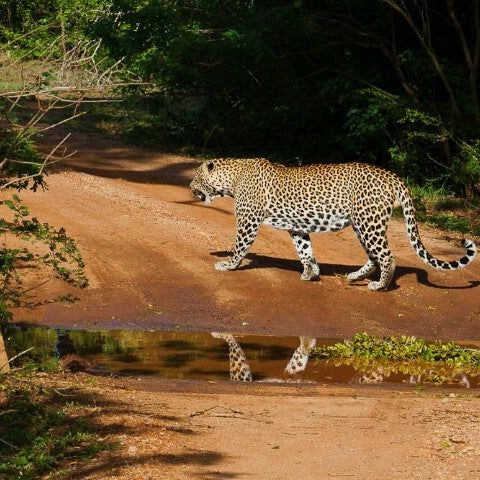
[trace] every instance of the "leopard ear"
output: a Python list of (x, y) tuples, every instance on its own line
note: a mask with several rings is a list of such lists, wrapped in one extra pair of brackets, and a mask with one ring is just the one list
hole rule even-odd
[(210, 161), (210, 162), (207, 163), (207, 168), (209, 172), (213, 171), (214, 167), (214, 163)]

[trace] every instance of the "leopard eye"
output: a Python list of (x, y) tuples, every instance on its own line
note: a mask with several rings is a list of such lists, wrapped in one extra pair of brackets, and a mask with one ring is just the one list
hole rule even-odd
[(210, 173), (214, 168), (214, 163), (212, 162), (208, 162), (207, 164), (207, 168)]

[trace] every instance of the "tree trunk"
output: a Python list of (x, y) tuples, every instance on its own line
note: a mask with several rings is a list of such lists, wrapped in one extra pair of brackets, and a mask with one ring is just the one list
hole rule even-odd
[(479, 65), (480, 45), (480, 5), (479, 0), (475, 0), (474, 9), (474, 23), (475, 39), (473, 53), (470, 50), (464, 30), (457, 17), (454, 8), (454, 0), (447, 0), (447, 8), (454, 27), (457, 30), (469, 73), (470, 93), (471, 91), (472, 106), (475, 118), (478, 122), (480, 116), (477, 89), (477, 74)]
[(10, 371), (10, 366), (8, 361), (8, 357), (6, 352), (5, 345), (2, 333), (0, 332), (0, 374), (5, 373), (9, 373)]
[[(422, 21), (421, 27), (417, 26), (414, 20), (407, 9), (405, 7), (404, 3), (397, 0), (381, 0), (402, 16), (416, 36), (425, 52), (430, 58), (433, 65), (449, 96), (454, 117), (459, 121), (461, 116), (460, 110), (456, 101), (454, 92), (446, 76), (440, 61), (431, 44), (430, 38), (429, 21), (428, 17), (425, 17)], [(417, 9), (421, 8), (417, 3)]]

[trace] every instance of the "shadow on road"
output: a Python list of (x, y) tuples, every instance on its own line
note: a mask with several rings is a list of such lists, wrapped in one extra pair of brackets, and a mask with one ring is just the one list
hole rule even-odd
[[(66, 161), (60, 162), (50, 169), (51, 171), (58, 170), (73, 170), (83, 172), (91, 175), (108, 178), (122, 179), (133, 182), (148, 184), (161, 184), (183, 186), (188, 186), (194, 170), (198, 164), (194, 159), (190, 159), (180, 154), (168, 153), (150, 148), (127, 144), (121, 141), (94, 133), (76, 132), (69, 140), (69, 150), (78, 152)], [(61, 130), (45, 139), (41, 145), (41, 149), (48, 153), (63, 138)]]
[[(219, 474), (214, 478), (233, 478), (230, 473), (221, 470), (225, 454), (208, 449), (197, 449), (194, 441), (189, 442), (188, 438), (202, 435), (202, 429), (193, 428), (187, 415), (179, 416), (165, 414), (163, 405), (133, 405), (127, 400), (115, 400), (91, 388), (91, 382), (77, 385), (76, 377), (64, 375), (57, 380), (50, 377), (46, 380), (8, 379), (4, 381), (5, 398), (0, 400), (0, 439), (0, 454), (2, 461), (0, 478), (7, 480), (15, 480), (19, 478), (38, 478), (61, 472), (62, 478), (76, 480), (84, 478), (112, 478), (129, 474), (128, 478), (150, 478), (148, 472), (158, 472), (152, 478), (160, 478), (157, 474), (169, 466), (174, 469), (161, 478), (178, 478), (174, 472), (191, 468), (196, 478), (210, 478), (212, 469)], [(164, 440), (157, 442), (158, 437)]]
[[(251, 262), (241, 265), (237, 270), (243, 270), (269, 268), (278, 268), (284, 270), (293, 271), (301, 273), (302, 269), (300, 261), (296, 260), (287, 259), (253, 253), (249, 253), (246, 258)], [(395, 290), (399, 287), (395, 281), (403, 276), (408, 275), (415, 274), (419, 283), (427, 286), (433, 288), (449, 290), (459, 290), (475, 288), (480, 286), (480, 281), (469, 281), (468, 285), (454, 286), (446, 286), (433, 283), (428, 278), (428, 273), (425, 269), (419, 268), (397, 266), (394, 276), (388, 290)], [(336, 264), (326, 264), (320, 263), (320, 276), (344, 276), (358, 269), (361, 266), (356, 266)], [(214, 251), (209, 254), (217, 257), (227, 257), (231, 255), (231, 252), (223, 251)], [(351, 285), (363, 286), (365, 282), (351, 283)]]
[[(136, 165), (131, 161), (125, 162), (124, 166), (119, 159), (116, 163), (109, 162), (101, 163), (101, 162), (93, 164), (79, 161), (73, 162), (69, 165), (69, 169), (83, 172), (92, 175), (101, 177), (127, 180), (132, 182), (148, 184), (163, 184), (187, 187), (191, 179), (191, 172), (197, 165), (195, 161), (187, 162), (182, 162), (160, 165), (156, 168), (143, 170), (139, 169), (135, 169)], [(141, 167), (140, 162), (138, 167)]]

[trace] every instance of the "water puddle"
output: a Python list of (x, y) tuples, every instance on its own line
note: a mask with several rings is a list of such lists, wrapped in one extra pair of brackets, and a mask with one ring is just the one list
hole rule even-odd
[(217, 332), (207, 333), (114, 330), (102, 331), (64, 330), (35, 327), (9, 326), (4, 333), (9, 358), (34, 347), (23, 355), (36, 358), (59, 357), (63, 365), (74, 371), (79, 370), (100, 374), (130, 375), (143, 376), (148, 375), (174, 379), (253, 381), (272, 382), (305, 382), (347, 384), (439, 384), (464, 388), (480, 388), (479, 377), (461, 373), (430, 370), (419, 372), (417, 367), (411, 371), (388, 364), (367, 367), (323, 360), (309, 359), (310, 348), (314, 346), (331, 345), (342, 340), (302, 337), (289, 337), (238, 335)]

